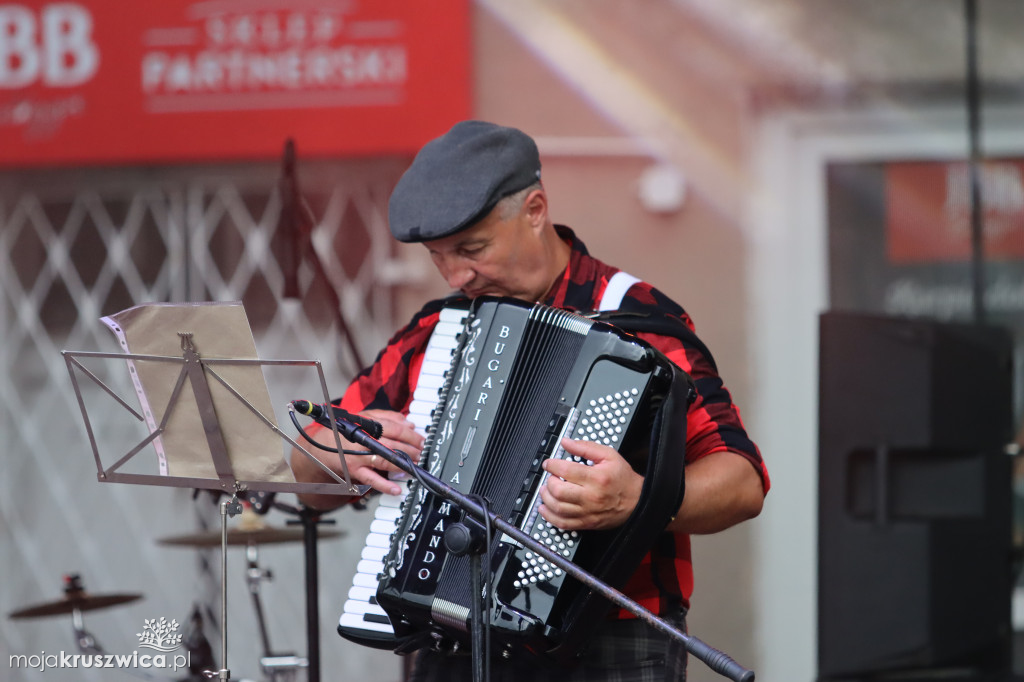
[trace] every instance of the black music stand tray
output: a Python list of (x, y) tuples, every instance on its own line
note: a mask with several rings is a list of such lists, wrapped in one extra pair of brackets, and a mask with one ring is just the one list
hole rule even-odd
[[(238, 495), (244, 491), (256, 491), (323, 494), (358, 497), (366, 493), (370, 486), (353, 486), (345, 460), (341, 457), (342, 477), (337, 475), (290, 437), (217, 372), (217, 368), (233, 366), (251, 367), (276, 366), (316, 367), (325, 402), (329, 402), (326, 380), (319, 361), (201, 358), (190, 331), (178, 333), (182, 356), (118, 353), (62, 351), (83, 418), (97, 468), (98, 481), (105, 483), (121, 483), (218, 490), (232, 496), (221, 503), (221, 647), (222, 665), (220, 670), (206, 673), (209, 678), (217, 678), (224, 682), (231, 678), (227, 665), (227, 517), (242, 513)], [(111, 466), (104, 466), (78, 378), (82, 374), (96, 384), (137, 420), (145, 422), (145, 418), (81, 362), (85, 358), (115, 359), (120, 361), (166, 363), (180, 368), (160, 423), (144, 438)], [(225, 409), (253, 414), (270, 431), (318, 464), (336, 483), (300, 483), (292, 481), (241, 479), (236, 477), (227, 442), (220, 424)], [(167, 425), (184, 392), (186, 381), (190, 385), (217, 478), (131, 473), (118, 471), (131, 459), (167, 431)], [(227, 406), (222, 398), (219, 405), (222, 415), (219, 419), (208, 377), (212, 377), (233, 399)], [(340, 434), (336, 424), (332, 426), (336, 446), (341, 450)]]

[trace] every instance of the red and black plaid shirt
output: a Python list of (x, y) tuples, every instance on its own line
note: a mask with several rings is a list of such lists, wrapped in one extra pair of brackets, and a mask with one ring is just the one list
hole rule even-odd
[[(655, 313), (676, 317), (686, 325), (684, 331), (674, 337), (643, 333), (636, 334), (663, 352), (692, 378), (698, 395), (687, 413), (687, 434), (686, 461), (691, 462), (717, 451), (730, 450), (748, 458), (760, 472), (766, 493), (769, 486), (769, 478), (759, 451), (744, 430), (739, 413), (721, 379), (710, 353), (694, 332), (694, 326), (685, 310), (646, 282), (638, 282), (628, 290), (620, 305), (620, 311)], [(439, 300), (428, 303), (410, 322), (391, 339), (370, 367), (357, 376), (342, 398), (341, 407), (356, 413), (366, 409), (384, 409), (407, 413), (423, 358), (423, 352), (445, 302)], [(649, 610), (659, 614), (672, 613), (679, 605), (688, 606), (694, 584), (689, 535), (665, 532), (644, 559), (622, 592)], [(555, 226), (561, 236), (573, 249), (566, 269), (542, 303), (550, 306), (581, 311), (595, 310), (611, 277), (619, 270), (590, 256), (583, 244), (568, 227)], [(633, 617), (628, 611), (621, 611), (618, 617)]]

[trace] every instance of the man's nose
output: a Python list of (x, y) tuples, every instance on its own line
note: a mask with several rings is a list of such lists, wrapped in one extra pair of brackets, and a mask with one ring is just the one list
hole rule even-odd
[(450, 288), (454, 289), (460, 289), (473, 280), (474, 274), (472, 268), (456, 260), (452, 260), (445, 263), (441, 266), (441, 273)]

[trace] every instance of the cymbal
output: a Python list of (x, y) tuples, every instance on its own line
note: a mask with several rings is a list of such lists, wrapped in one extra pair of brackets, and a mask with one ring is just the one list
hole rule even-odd
[(116, 594), (90, 595), (84, 592), (73, 592), (63, 598), (52, 602), (44, 603), (20, 609), (9, 614), (9, 618), (16, 619), (68, 614), (75, 610), (86, 611), (109, 607), (134, 601), (142, 598), (142, 594)]
[[(228, 528), (227, 533), (227, 546), (274, 544), (292, 542), (300, 542), (304, 540), (304, 530), (300, 528), (276, 528), (266, 526), (253, 528)], [(213, 531), (162, 538), (157, 540), (158, 544), (174, 546), (203, 547), (215, 547), (221, 545), (221, 531)], [(340, 536), (343, 532), (336, 530), (318, 530), (318, 538), (322, 539)]]

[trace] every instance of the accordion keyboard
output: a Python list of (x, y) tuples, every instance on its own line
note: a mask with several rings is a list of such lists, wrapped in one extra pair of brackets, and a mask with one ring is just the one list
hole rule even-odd
[[(395, 522), (400, 514), (400, 505), (409, 492), (408, 480), (400, 480), (401, 492), (398, 496), (381, 495), (362, 550), (356, 572), (339, 620), (338, 631), (347, 637), (370, 645), (377, 643), (384, 645), (393, 642), (394, 630), (387, 615), (377, 602), (376, 595), (384, 559), (390, 545), (390, 536), (395, 530)], [(463, 309), (449, 308), (443, 310), (428, 343), (413, 399), (410, 405), (409, 419), (415, 424), (417, 432), (424, 435), (438, 401), (438, 392), (451, 365), (451, 353), (458, 344), (456, 336), (461, 332), (467, 311)]]

